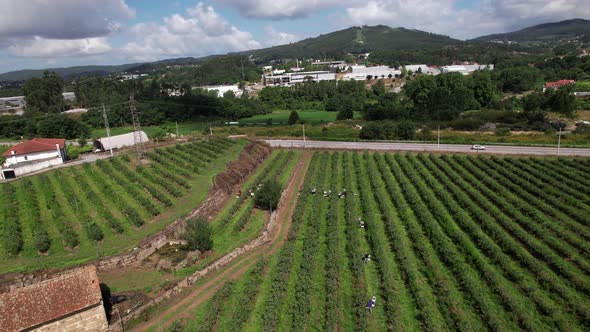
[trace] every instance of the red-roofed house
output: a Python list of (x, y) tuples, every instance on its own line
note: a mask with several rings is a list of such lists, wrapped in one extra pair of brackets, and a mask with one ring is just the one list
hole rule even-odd
[(49, 138), (36, 138), (13, 146), (2, 155), (6, 160), (0, 173), (0, 178), (8, 179), (62, 163), (67, 159), (65, 145), (65, 139)]
[(96, 268), (92, 265), (81, 268), (74, 269), (48, 280), (43, 281), (21, 288), (0, 295), (0, 331), (6, 332), (19, 331), (104, 331), (108, 330), (108, 325), (102, 299)]
[(544, 92), (548, 89), (554, 89), (554, 90), (566, 85), (571, 84), (575, 84), (575, 80), (560, 80), (558, 81), (545, 83), (544, 87), (543, 88), (543, 92)]

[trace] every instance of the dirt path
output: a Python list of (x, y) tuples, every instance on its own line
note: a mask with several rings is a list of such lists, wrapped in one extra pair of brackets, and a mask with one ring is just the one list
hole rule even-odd
[(210, 299), (223, 284), (226, 279), (236, 279), (241, 276), (254, 264), (261, 258), (275, 253), (284, 243), (286, 239), (298, 197), (297, 193), (304, 180), (312, 154), (306, 151), (302, 155), (287, 186), (284, 198), (286, 203), (278, 210), (277, 221), (276, 225), (270, 229), (269, 238), (268, 242), (237, 258), (229, 264), (217, 271), (212, 275), (207, 277), (206, 281), (190, 291), (184, 298), (169, 306), (164, 311), (160, 312), (149, 321), (141, 324), (133, 328), (132, 331), (144, 331), (148, 329), (158, 327), (165, 328), (177, 320), (183, 318), (190, 318), (196, 307)]

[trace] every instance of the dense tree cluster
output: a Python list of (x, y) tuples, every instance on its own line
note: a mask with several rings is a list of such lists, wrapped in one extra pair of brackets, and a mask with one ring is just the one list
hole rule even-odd
[(45, 71), (42, 78), (32, 78), (24, 83), (23, 90), (25, 97), (26, 105), (26, 113), (30, 115), (36, 114), (57, 113), (64, 110), (64, 100), (62, 95), (64, 83), (62, 79), (54, 72)]
[(202, 218), (194, 218), (188, 220), (185, 227), (185, 231), (184, 236), (188, 243), (188, 248), (191, 250), (198, 250), (202, 252), (209, 250), (213, 248), (213, 241), (211, 237), (212, 231), (210, 224), (206, 220)]
[(299, 84), (290, 87), (274, 86), (268, 86), (261, 90), (259, 97), (261, 101), (270, 107), (282, 109), (308, 109), (334, 111), (340, 111), (340, 107), (347, 101), (354, 104), (361, 105), (370, 93), (366, 90), (364, 81), (321, 81), (316, 83), (311, 83)]

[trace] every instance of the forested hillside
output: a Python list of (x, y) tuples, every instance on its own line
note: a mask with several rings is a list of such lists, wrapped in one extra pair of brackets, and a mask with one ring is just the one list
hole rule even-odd
[(372, 52), (377, 50), (388, 51), (399, 49), (421, 49), (438, 47), (460, 43), (461, 41), (445, 36), (418, 30), (408, 29), (402, 27), (394, 28), (382, 25), (372, 26), (353, 27), (333, 32), (313, 38), (308, 38), (298, 42), (259, 50), (244, 52), (253, 55), (261, 61), (284, 58), (337, 58), (342, 57), (348, 53), (357, 53)]
[(516, 41), (524, 41), (547, 40), (567, 38), (572, 38), (578, 36), (590, 35), (590, 21), (583, 19), (574, 19), (551, 23), (547, 23), (525, 28), (517, 31), (507, 33), (493, 34), (480, 37), (473, 39), (479, 41), (491, 41), (495, 40)]

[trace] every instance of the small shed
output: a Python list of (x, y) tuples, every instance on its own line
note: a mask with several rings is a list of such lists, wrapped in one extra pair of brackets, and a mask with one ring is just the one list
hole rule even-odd
[[(104, 137), (97, 139), (94, 143), (94, 148), (102, 151), (106, 151), (112, 149), (118, 149), (129, 146), (133, 146), (135, 141), (134, 140), (134, 132), (125, 134), (108, 137)], [(149, 141), (149, 139), (147, 135), (144, 131), (140, 131), (139, 134), (142, 138), (142, 141), (145, 143)]]

